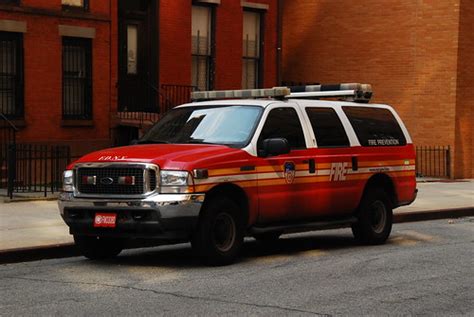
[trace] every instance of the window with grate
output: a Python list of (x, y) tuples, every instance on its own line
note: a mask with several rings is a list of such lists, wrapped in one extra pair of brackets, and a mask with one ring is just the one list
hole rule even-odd
[(196, 87), (200, 90), (211, 90), (213, 85), (212, 83), (213, 79), (213, 42), (214, 7), (210, 6), (200, 6), (194, 5), (192, 8), (192, 85)]
[(20, 1), (21, 0), (0, 0), (0, 4), (9, 4), (18, 5)]
[(19, 33), (5, 32), (0, 32), (0, 113), (2, 113), (8, 117), (14, 119), (23, 117), (23, 34)]
[(92, 80), (91, 39), (63, 37), (63, 53), (62, 57), (63, 71), (63, 119), (77, 119), (88, 120), (92, 118)]
[(73, 9), (88, 10), (89, 1), (87, 0), (61, 0), (62, 5), (64, 9)]
[(248, 89), (259, 88), (261, 85), (261, 43), (263, 42), (262, 38), (261, 25), (262, 15), (260, 12), (252, 11), (243, 11), (243, 58), (242, 81), (242, 89)]

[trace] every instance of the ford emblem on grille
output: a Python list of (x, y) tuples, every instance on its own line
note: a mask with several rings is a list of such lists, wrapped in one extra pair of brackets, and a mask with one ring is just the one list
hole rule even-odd
[(100, 179), (100, 183), (104, 185), (109, 185), (113, 184), (114, 181), (113, 178), (109, 177), (104, 177)]

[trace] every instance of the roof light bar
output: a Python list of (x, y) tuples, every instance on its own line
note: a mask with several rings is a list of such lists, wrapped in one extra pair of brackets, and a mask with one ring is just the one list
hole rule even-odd
[(288, 87), (275, 87), (268, 89), (259, 89), (237, 90), (232, 90), (210, 91), (200, 91), (191, 93), (191, 99), (195, 101), (200, 100), (223, 99), (235, 98), (239, 99), (244, 98), (261, 98), (265, 97), (282, 98), (290, 95), (291, 91)]
[(344, 100), (357, 102), (368, 103), (373, 94), (372, 89), (370, 84), (350, 83), (342, 83), (344, 84), (326, 85), (319, 85), (297, 86), (289, 87), (291, 90), (291, 94), (286, 98), (310, 98), (333, 97), (345, 97)]

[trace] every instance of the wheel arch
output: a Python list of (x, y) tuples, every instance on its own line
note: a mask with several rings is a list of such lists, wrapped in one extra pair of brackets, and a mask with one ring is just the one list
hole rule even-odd
[(243, 214), (242, 215), (245, 222), (246, 227), (249, 222), (249, 200), (247, 195), (243, 189), (237, 185), (230, 183), (220, 184), (215, 186), (209, 190), (206, 194), (203, 206), (205, 209), (207, 203), (216, 197), (223, 196), (227, 197), (234, 201), (239, 207)]
[(383, 189), (389, 197), (392, 208), (398, 207), (398, 198), (395, 185), (391, 177), (384, 173), (378, 173), (371, 176), (366, 183), (364, 189), (361, 199), (362, 202), (363, 196), (370, 188)]

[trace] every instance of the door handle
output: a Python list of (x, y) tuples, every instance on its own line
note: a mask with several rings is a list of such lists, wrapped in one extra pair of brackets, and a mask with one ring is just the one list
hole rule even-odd
[(315, 159), (309, 159), (308, 163), (309, 171), (310, 174), (314, 174), (316, 171), (316, 166)]
[(358, 169), (358, 157), (353, 156), (352, 159), (352, 169), (353, 171), (357, 171)]

